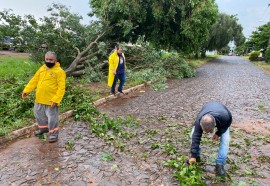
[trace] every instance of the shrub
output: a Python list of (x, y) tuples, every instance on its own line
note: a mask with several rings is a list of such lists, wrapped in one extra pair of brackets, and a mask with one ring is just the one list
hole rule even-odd
[(20, 52), (25, 52), (26, 51), (26, 47), (22, 45), (18, 45), (15, 47), (15, 51)]
[(249, 59), (250, 61), (254, 61), (258, 60), (258, 57), (260, 53), (260, 51), (254, 51), (250, 54)]
[(194, 76), (195, 72), (193, 68), (187, 63), (186, 62), (183, 58), (179, 57), (179, 55), (174, 53), (172, 53), (172, 54), (165, 57), (160, 60), (161, 64), (161, 65), (165, 70), (167, 73), (167, 77), (170, 78), (177, 78), (181, 79), (186, 77), (190, 77)]
[(0, 48), (2, 50), (9, 50), (10, 46), (10, 44), (2, 42), (1, 41)]

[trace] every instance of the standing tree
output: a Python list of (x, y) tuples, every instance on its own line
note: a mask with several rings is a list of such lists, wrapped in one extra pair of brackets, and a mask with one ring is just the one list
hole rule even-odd
[(235, 15), (228, 15), (224, 13), (220, 13), (218, 17), (218, 21), (211, 27), (209, 38), (205, 48), (207, 50), (213, 51), (214, 50), (220, 50), (228, 45), (229, 42), (233, 40), (235, 41), (236, 46), (238, 46), (244, 43), (245, 42), (245, 38), (242, 32), (243, 29), (242, 26), (237, 23), (237, 19)]
[(246, 42), (246, 45), (253, 47), (254, 50), (266, 49), (269, 44), (270, 40), (270, 22), (268, 22), (268, 23), (259, 27), (258, 27), (257, 31), (252, 32), (252, 34), (248, 42)]
[(57, 4), (54, 4), (47, 10), (51, 13), (49, 17), (44, 17), (39, 20), (39, 22), (35, 20), (33, 16), (27, 15), (23, 17), (17, 16), (7, 10), (0, 12), (0, 18), (3, 26), (0, 27), (0, 31), (1, 35), (14, 37), (15, 42), (26, 47), (27, 51), (31, 53), (33, 60), (39, 62), (43, 61), (44, 52), (48, 50), (55, 51), (58, 55), (59, 59), (66, 70), (67, 75), (76, 76), (82, 75), (85, 73), (85, 69), (81, 70), (84, 62), (88, 61), (88, 69), (94, 70), (96, 64), (93, 60), (98, 53), (102, 55), (103, 49), (105, 47), (104, 43), (98, 41), (104, 35), (103, 26), (97, 23), (93, 22), (89, 25), (82, 25), (79, 21), (83, 18), (76, 14), (70, 13), (68, 8), (63, 5)]

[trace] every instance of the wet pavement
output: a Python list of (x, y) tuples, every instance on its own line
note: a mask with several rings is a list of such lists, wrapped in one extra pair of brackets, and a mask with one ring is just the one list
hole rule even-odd
[(269, 124), (270, 120), (269, 110), (270, 108), (270, 97), (269, 93), (270, 87), (270, 77), (248, 61), (237, 57), (228, 56), (230, 57), (223, 57), (218, 60), (210, 62), (198, 69), (196, 77), (180, 80), (174, 80), (170, 81), (168, 89), (156, 92), (152, 91), (142, 95), (137, 98), (127, 102), (121, 102), (121, 100), (109, 103), (104, 107), (101, 110), (113, 112), (116, 114), (132, 114), (141, 117), (151, 117), (163, 115), (167, 118), (175, 118), (189, 124), (192, 124), (196, 115), (204, 103), (211, 101), (218, 101), (223, 103), (231, 110), (235, 126), (241, 125), (241, 123), (249, 123), (256, 122)]
[[(169, 80), (169, 88), (165, 90), (138, 92), (131, 95), (125, 95), (100, 107), (101, 111), (112, 117), (132, 115), (140, 120), (141, 126), (125, 129), (136, 134), (128, 140), (121, 141), (125, 146), (124, 150), (121, 150), (104, 139), (98, 138), (89, 132), (89, 127), (83, 122), (67, 121), (60, 133), (60, 140), (56, 143), (50, 144), (35, 137), (20, 140), (0, 151), (0, 185), (102, 185), (106, 186), (121, 185), (177, 185), (177, 181), (173, 176), (173, 170), (165, 166), (164, 162), (170, 158), (174, 158), (184, 153), (188, 154), (190, 143), (188, 135), (197, 113), (205, 102), (214, 101), (219, 101), (225, 104), (231, 111), (233, 116), (232, 139), (228, 164), (225, 168), (231, 170), (234, 184), (243, 181), (247, 183), (255, 182), (261, 185), (267, 185), (270, 181), (269, 162), (261, 158), (270, 156), (269, 148), (270, 122), (269, 110), (270, 106), (270, 77), (247, 60), (231, 56), (227, 56), (208, 63), (197, 69), (196, 77), (179, 80)], [(211, 181), (214, 171), (214, 154), (218, 147), (208, 147), (202, 144), (202, 149), (206, 149), (201, 155), (208, 158), (205, 175), (208, 176), (207, 185), (219, 185)], [(108, 155), (112, 155), (113, 159), (107, 162)]]

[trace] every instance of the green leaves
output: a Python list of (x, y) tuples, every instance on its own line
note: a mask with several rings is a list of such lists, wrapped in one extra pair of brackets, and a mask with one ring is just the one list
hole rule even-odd
[(249, 46), (253, 47), (253, 51), (254, 50), (266, 49), (267, 48), (269, 44), (270, 26), (270, 22), (267, 22), (269, 23), (263, 25), (259, 27), (258, 28), (256, 31), (252, 32), (252, 35), (250, 37), (248, 42), (246, 42), (246, 45)]
[(157, 1), (149, 0), (138, 1), (132, 0), (124, 0), (114, 1), (106, 0), (102, 1), (92, 0), (88, 0), (92, 7), (92, 14), (94, 14), (104, 23), (106, 23), (113, 28), (108, 37), (116, 40), (127, 41), (136, 41), (141, 36), (145, 36), (145, 40), (158, 48), (174, 49), (178, 51), (186, 51), (191, 52), (199, 50), (199, 46), (207, 39), (210, 27), (214, 22), (217, 16), (217, 7), (213, 0), (200, 1), (198, 0), (187, 1), (175, 0), (155, 0)]
[(237, 23), (237, 19), (235, 15), (230, 15), (223, 13), (219, 13), (217, 22), (213, 25), (212, 26), (210, 31), (209, 40), (208, 38), (206, 49), (210, 50), (220, 50), (224, 47), (227, 46), (230, 41), (234, 40), (237, 46), (243, 44), (244, 40), (244, 36), (242, 32), (243, 29), (242, 26)]
[(110, 152), (106, 152), (102, 154), (102, 160), (105, 161), (113, 161), (114, 159), (111, 153)]
[(178, 180), (180, 185), (182, 186), (189, 185), (206, 185), (202, 180), (202, 176), (203, 170), (197, 165), (196, 164), (192, 165), (187, 165), (186, 162), (186, 156), (184, 153), (182, 156), (175, 159), (168, 160), (166, 163), (166, 165), (171, 167), (175, 169), (174, 175), (177, 179)]
[[(26, 100), (22, 100), (21, 93), (29, 78), (28, 75), (29, 71), (36, 69), (36, 67), (32, 62), (30, 66), (28, 65), (30, 64), (24, 63), (20, 60), (16, 61), (12, 58), (6, 59), (3, 57), (0, 59), (4, 61), (0, 64), (0, 95), (0, 114), (1, 118), (0, 125), (1, 130), (0, 131), (0, 136), (5, 135), (12, 130), (20, 128), (26, 125), (24, 124), (33, 122), (25, 121), (25, 117), (33, 117), (32, 109), (34, 102), (34, 94), (28, 95)], [(12, 71), (9, 70), (12, 68)]]

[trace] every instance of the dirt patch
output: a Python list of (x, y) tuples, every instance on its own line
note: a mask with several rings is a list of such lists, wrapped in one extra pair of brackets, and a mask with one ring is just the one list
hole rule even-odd
[(13, 51), (0, 50), (0, 55), (15, 56), (29, 56), (29, 53), (24, 53)]
[(235, 123), (233, 123), (233, 126), (237, 128), (239, 128), (243, 130), (247, 133), (252, 134), (261, 134), (265, 135), (270, 134), (270, 124), (263, 120), (256, 120), (252, 121), (248, 120), (247, 121), (243, 121)]

